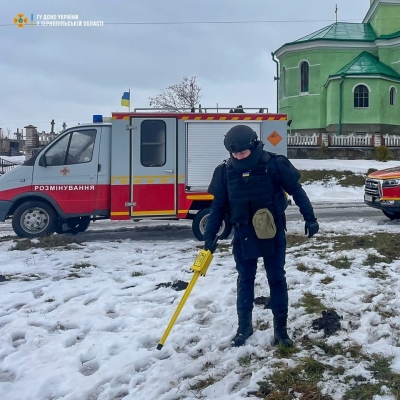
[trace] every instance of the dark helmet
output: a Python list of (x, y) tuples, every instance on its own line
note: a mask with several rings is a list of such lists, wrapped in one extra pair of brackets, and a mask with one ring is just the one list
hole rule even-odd
[(247, 149), (251, 149), (256, 143), (258, 138), (256, 132), (249, 127), (245, 125), (236, 125), (229, 130), (225, 136), (224, 143), (225, 147), (230, 153), (234, 153), (243, 151)]

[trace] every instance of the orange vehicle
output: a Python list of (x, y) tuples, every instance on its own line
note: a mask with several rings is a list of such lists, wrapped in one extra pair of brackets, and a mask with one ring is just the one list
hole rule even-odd
[(364, 201), (368, 206), (382, 210), (383, 214), (392, 220), (400, 219), (400, 166), (397, 167), (376, 171), (370, 174), (367, 178), (365, 184), (365, 188)]

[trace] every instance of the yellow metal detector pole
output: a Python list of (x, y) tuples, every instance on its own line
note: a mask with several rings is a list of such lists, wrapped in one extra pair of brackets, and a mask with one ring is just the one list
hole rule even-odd
[(197, 256), (191, 268), (194, 272), (194, 274), (188, 286), (185, 291), (183, 296), (178, 305), (167, 327), (164, 334), (159, 342), (157, 346), (157, 350), (161, 350), (168, 336), (180, 313), (199, 277), (200, 276), (205, 276), (208, 268), (213, 258), (213, 253), (216, 247), (216, 239), (214, 243), (215, 247), (211, 250), (201, 250)]

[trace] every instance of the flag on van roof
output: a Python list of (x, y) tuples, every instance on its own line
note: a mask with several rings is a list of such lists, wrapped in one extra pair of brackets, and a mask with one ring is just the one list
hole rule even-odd
[(131, 107), (130, 106), (130, 92), (124, 92), (122, 97), (121, 100), (121, 106)]

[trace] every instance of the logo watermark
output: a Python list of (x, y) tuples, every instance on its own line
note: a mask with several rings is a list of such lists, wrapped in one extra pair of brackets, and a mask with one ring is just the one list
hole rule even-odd
[(31, 14), (30, 22), (28, 22), (28, 17), (25, 16), (25, 14), (18, 14), (14, 19), (14, 24), (19, 28), (24, 28), (26, 25), (30, 24), (31, 27), (35, 26), (44, 27), (100, 27), (104, 26), (104, 21), (96, 20), (86, 20), (82, 19), (76, 14)]

